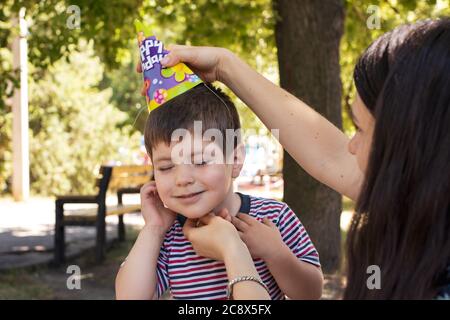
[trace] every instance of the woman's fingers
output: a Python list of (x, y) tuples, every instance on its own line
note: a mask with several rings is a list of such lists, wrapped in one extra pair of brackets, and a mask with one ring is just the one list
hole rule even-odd
[(170, 47), (172, 51), (161, 60), (161, 64), (165, 67), (171, 67), (181, 62), (188, 64), (196, 62), (198, 54), (197, 55), (197, 50), (193, 50), (192, 47), (179, 45), (173, 45)]
[(246, 222), (242, 220), (237, 217), (231, 217), (231, 221), (232, 223), (236, 228), (239, 231), (245, 232), (249, 227), (249, 226)]
[(171, 52), (172, 51), (182, 49), (191, 48), (191, 46), (186, 45), (174, 44), (170, 44), (166, 46), (167, 50)]
[(277, 227), (270, 219), (266, 218), (264, 218), (262, 222), (269, 227), (273, 228), (277, 228)]
[(219, 216), (224, 219), (228, 221), (229, 222), (231, 222), (231, 215), (230, 215), (228, 210), (225, 208), (221, 210), (218, 214), (218, 216)]
[(207, 225), (208, 225), (215, 216), (213, 213), (210, 213), (200, 218), (199, 219), (200, 224)]
[(245, 222), (246, 224), (251, 225), (256, 222), (259, 222), (256, 219), (247, 214), (239, 213), (235, 216), (241, 220)]
[(136, 66), (136, 72), (141, 73), (142, 73), (142, 66), (139, 58), (139, 62)]
[(192, 232), (195, 227), (196, 221), (192, 219), (187, 219), (184, 224), (183, 228), (183, 232), (187, 239), (191, 241)]

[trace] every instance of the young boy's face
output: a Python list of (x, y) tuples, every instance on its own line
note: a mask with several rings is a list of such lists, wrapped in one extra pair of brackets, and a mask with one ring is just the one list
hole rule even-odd
[[(162, 142), (152, 148), (152, 156), (155, 180), (159, 196), (165, 205), (173, 211), (192, 219), (199, 218), (221, 206), (227, 198), (233, 193), (232, 186), (233, 179), (239, 175), (243, 162), (243, 148), (236, 148), (232, 162), (221, 161), (217, 164), (217, 158), (212, 156), (211, 147), (215, 148), (216, 152), (222, 153), (222, 149), (216, 145), (193, 137), (179, 142), (173, 142), (169, 145)], [(178, 156), (181, 149), (185, 152), (180, 159)]]

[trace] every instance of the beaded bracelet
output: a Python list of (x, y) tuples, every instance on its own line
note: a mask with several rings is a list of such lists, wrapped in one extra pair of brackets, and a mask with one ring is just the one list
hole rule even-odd
[(231, 300), (232, 299), (233, 291), (233, 287), (236, 283), (244, 281), (253, 281), (259, 284), (270, 294), (268, 289), (264, 282), (259, 278), (252, 276), (242, 276), (238, 277), (229, 282), (227, 288), (227, 298)]

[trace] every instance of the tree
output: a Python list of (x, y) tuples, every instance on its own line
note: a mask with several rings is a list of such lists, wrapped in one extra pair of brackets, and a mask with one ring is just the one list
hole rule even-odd
[(384, 33), (394, 29), (396, 26), (407, 23), (413, 23), (418, 20), (450, 16), (450, 0), (442, 0), (438, 1), (434, 0), (388, 0), (375, 2), (370, 0), (345, 0), (345, 9), (346, 13), (345, 26), (345, 31), (341, 43), (340, 54), (341, 72), (341, 76), (343, 84), (343, 93), (342, 97), (344, 128), (345, 132), (349, 135), (354, 134), (354, 128), (347, 112), (355, 95), (355, 91), (353, 83), (353, 69), (359, 57), (367, 46), (374, 40)]
[[(0, 5), (0, 77), (3, 81), (0, 81), (0, 191), (8, 190), (8, 180), (12, 173), (11, 136), (12, 117), (11, 106), (7, 104), (8, 98), (12, 96), (14, 87), (19, 87), (18, 70), (12, 70), (12, 56), (10, 48), (13, 39), (18, 33), (18, 27), (14, 27), (13, 19), (17, 17), (20, 8), (26, 8), (26, 18), (29, 23), (29, 34), (28, 38), (29, 48), (28, 57), (30, 65), (30, 80), (38, 81), (46, 76), (50, 67), (62, 58), (68, 61), (71, 53), (80, 49), (78, 45), (80, 39), (93, 40), (95, 51), (107, 69), (120, 66), (120, 52), (135, 35), (133, 21), (138, 14), (139, 8), (142, 4), (142, 0), (115, 0), (113, 6), (109, 0), (90, 1), (86, 0), (48, 0), (44, 1), (26, 0), (1, 0)], [(80, 28), (72, 28), (68, 23), (74, 12), (67, 9), (75, 4), (80, 10)]]
[[(21, 7), (26, 8), (26, 17), (29, 22), (29, 51), (28, 55), (30, 63), (34, 66), (34, 72), (31, 74), (34, 80), (40, 79), (47, 68), (62, 57), (67, 57), (72, 51), (77, 50), (78, 39), (95, 40), (94, 45), (96, 52), (108, 67), (116, 67), (120, 64), (117, 59), (119, 51), (127, 45), (134, 32), (133, 21), (138, 14), (138, 9), (142, 4), (142, 0), (115, 0), (113, 6), (109, 0), (98, 1), (80, 0), (73, 1), (57, 0), (36, 1), (32, 0), (4, 0), (0, 5), (0, 48), (0, 76), (4, 79), (8, 79), (18, 86), (17, 75), (17, 70), (12, 70), (11, 59), (7, 49), (18, 32), (17, 25), (14, 29), (13, 19), (17, 17)], [(0, 84), (0, 111), (6, 108), (5, 104), (6, 98), (12, 94), (11, 87), (7, 88), (9, 83), (3, 80)], [(79, 28), (72, 21), (79, 18)]]
[[(344, 19), (344, 3), (340, 0), (328, 1), (325, 6), (323, 2), (313, 0), (305, 1), (275, 0), (274, 7), (278, 17), (275, 30), (280, 74), (280, 83), (282, 87), (304, 101), (340, 128), (341, 124), (341, 89), (339, 55), (339, 43), (343, 33)], [(300, 217), (320, 253), (324, 270), (328, 272), (338, 270), (340, 258), (340, 216), (342, 209), (342, 203), (340, 195), (315, 180), (302, 169), (289, 154), (285, 152), (283, 165), (284, 187), (284, 199)]]
[(127, 114), (118, 110), (111, 105), (110, 100), (112, 93), (111, 88), (99, 90), (98, 84), (103, 75), (103, 67), (100, 63), (99, 58), (94, 56), (92, 45), (81, 44), (78, 52), (74, 52), (69, 55), (68, 61), (61, 59), (55, 62), (49, 69), (44, 78), (31, 84), (30, 117), (30, 168), (32, 192), (36, 194), (49, 195), (73, 193), (86, 194), (94, 191), (95, 176), (98, 171), (99, 165), (112, 161), (127, 163), (133, 163), (133, 152), (139, 150), (140, 135), (129, 126), (117, 128), (117, 124), (127, 119)]

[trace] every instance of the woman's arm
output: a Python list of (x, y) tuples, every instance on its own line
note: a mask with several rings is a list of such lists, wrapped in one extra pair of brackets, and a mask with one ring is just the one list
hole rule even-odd
[(232, 91), (248, 105), (269, 129), (279, 129), (279, 138), (280, 142), (291, 156), (313, 177), (340, 193), (354, 200), (358, 197), (363, 178), (363, 174), (358, 167), (355, 157), (348, 152), (348, 144), (349, 140), (346, 135), (325, 118), (300, 100), (271, 82), (255, 71), (244, 62), (229, 51), (221, 48), (176, 46), (172, 46), (172, 50), (163, 64), (167, 66), (172, 66), (181, 61), (188, 63), (201, 77), (207, 81), (219, 80), (229, 87)]

